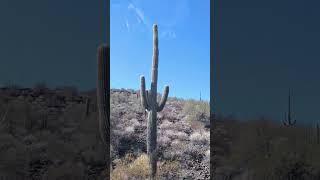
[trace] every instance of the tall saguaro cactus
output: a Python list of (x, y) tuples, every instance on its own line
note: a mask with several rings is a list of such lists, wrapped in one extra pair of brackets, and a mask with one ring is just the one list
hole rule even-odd
[[(100, 135), (106, 147), (107, 156), (106, 158), (106, 162), (110, 163), (110, 125), (109, 112), (110, 106), (109, 102), (110, 92), (109, 78), (110, 76), (109, 71), (110, 63), (109, 65), (110, 50), (108, 46), (104, 45), (103, 45), (98, 48), (97, 57), (98, 62), (97, 87), (97, 102), (99, 117), (99, 127)], [(107, 167), (106, 171), (110, 173), (110, 165), (108, 164)]]
[(289, 90), (288, 103), (288, 112), (285, 122), (284, 120), (284, 125), (287, 126), (294, 126), (296, 124), (296, 120), (292, 120), (291, 113), (291, 95)]
[(157, 125), (156, 119), (157, 117), (157, 112), (162, 111), (165, 105), (169, 92), (169, 86), (165, 86), (163, 95), (159, 104), (157, 102), (157, 90), (158, 68), (158, 57), (159, 53), (158, 46), (158, 30), (157, 25), (153, 25), (153, 55), (151, 79), (151, 88), (149, 92), (145, 88), (145, 80), (144, 76), (141, 76), (140, 92), (141, 96), (141, 101), (143, 106), (148, 113), (147, 136), (147, 152), (149, 159), (150, 172), (149, 173), (151, 179), (155, 178), (157, 166), (156, 167), (157, 161)]

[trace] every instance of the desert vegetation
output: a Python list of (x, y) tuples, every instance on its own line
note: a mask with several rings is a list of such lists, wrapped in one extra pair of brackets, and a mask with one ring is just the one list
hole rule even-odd
[[(209, 103), (205, 101), (186, 100), (169, 97), (163, 110), (157, 113), (157, 155), (158, 159), (157, 168), (157, 179), (209, 179), (210, 143)], [(111, 113), (111, 152), (112, 166), (111, 179), (143, 179), (149, 176), (149, 169), (147, 151), (147, 114), (140, 100), (140, 94), (137, 90), (112, 90), (110, 99)], [(160, 101), (161, 97), (159, 93), (156, 98)]]
[[(116, 96), (111, 95), (111, 130), (112, 148), (119, 152), (112, 153), (114, 161), (114, 167), (111, 174), (111, 179), (182, 179), (180, 178), (189, 179), (209, 179), (209, 137), (208, 129), (205, 129), (204, 124), (209, 122), (209, 104), (204, 102), (177, 100), (172, 99), (167, 102), (169, 91), (169, 86), (165, 87), (162, 96), (157, 93), (158, 69), (158, 57), (159, 53), (158, 46), (158, 30), (157, 25), (153, 25), (153, 46), (151, 86), (151, 90), (146, 90), (144, 76), (141, 76), (140, 85), (140, 92), (133, 91), (129, 93), (121, 95), (122, 92)], [(131, 95), (136, 93), (136, 97)]]
[(243, 179), (252, 180), (256, 179), (275, 180), (311, 180), (320, 179), (319, 152), (320, 148), (319, 139), (319, 128), (318, 124), (311, 124), (305, 125), (297, 123), (289, 126), (285, 125), (286, 123), (274, 121), (265, 117), (245, 121), (241, 121), (231, 117), (225, 117), (219, 116), (215, 118), (212, 141), (213, 145), (212, 153), (214, 153), (213, 161), (215, 164), (214, 178), (218, 180), (232, 180)]
[[(107, 153), (99, 132), (98, 112), (96, 90), (80, 92), (74, 87), (48, 88), (44, 84), (31, 88), (24, 88), (16, 86), (4, 87), (0, 89), (0, 137), (1, 141), (0, 150), (0, 177), (22, 179), (104, 179), (108, 165), (106, 159)], [(174, 98), (168, 98), (166, 105), (163, 110), (157, 114), (157, 131), (158, 152), (157, 175), (159, 179), (192, 179), (196, 178), (207, 179), (209, 175), (209, 158), (210, 154), (209, 141), (209, 111), (204, 111), (198, 114), (198, 108), (191, 108), (193, 111), (183, 109), (200, 104), (209, 104), (204, 101), (185, 100)], [(133, 179), (139, 179), (148, 173), (146, 140), (147, 128), (147, 121), (138, 91), (120, 89), (111, 89), (110, 105), (112, 110), (110, 115), (111, 127), (111, 175), (112, 179), (125, 179), (129, 177)]]
[(106, 167), (105, 155), (106, 153), (98, 131), (98, 123), (95, 91), (79, 92), (73, 87), (63, 87), (54, 89), (50, 89), (43, 85), (37, 85), (32, 88), (23, 88), (16, 86), (4, 87), (0, 89), (0, 137), (1, 141), (0, 150), (0, 177), (11, 179), (98, 179), (101, 173)]

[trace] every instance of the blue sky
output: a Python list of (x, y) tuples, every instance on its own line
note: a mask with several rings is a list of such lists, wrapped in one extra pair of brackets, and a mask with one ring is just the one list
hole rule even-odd
[(1, 24), (0, 33), (0, 85), (8, 83), (13, 83), (25, 87), (32, 87), (35, 83), (44, 82), (50, 87), (63, 86), (75, 86), (82, 90), (92, 89), (96, 87), (96, 72), (97, 66), (96, 53), (98, 45), (109, 41), (107, 34), (109, 30), (107, 23), (107, 14), (109, 9), (107, 1), (103, 0), (98, 1), (78, 0), (74, 4), (74, 1), (70, 1), (34, 0), (30, 1), (10, 0), (0, 0), (0, 20)]
[(320, 85), (319, 80), (320, 74), (319, 70), (320, 64), (319, 41), (320, 43), (320, 24), (317, 23), (320, 17), (320, 1), (278, 0), (259, 1), (253, 0), (232, 0), (222, 1), (215, 1), (214, 34), (214, 50), (213, 55), (214, 63), (214, 67), (213, 71), (215, 76), (214, 83), (215, 111), (220, 114), (233, 115), (245, 119), (262, 115), (273, 118), (278, 121), (283, 121), (287, 110), (287, 106), (288, 90), (291, 89), (292, 95), (292, 108), (293, 118), (297, 120), (297, 123), (310, 122), (319, 122), (320, 113), (319, 109), (320, 103)]
[(200, 91), (202, 99), (210, 100), (210, 92), (210, 0), (204, 0), (199, 1), (191, 0), (133, 0), (129, 1), (121, 0), (110, 0), (110, 16), (111, 75), (111, 88), (126, 88), (139, 89), (140, 83), (139, 79), (141, 74), (146, 76), (146, 89), (150, 88), (151, 69), (152, 59), (152, 26), (154, 23), (158, 24), (159, 40), (158, 92), (162, 93), (164, 86), (169, 84), (170, 88), (169, 96), (173, 97), (190, 98), (199, 99)]

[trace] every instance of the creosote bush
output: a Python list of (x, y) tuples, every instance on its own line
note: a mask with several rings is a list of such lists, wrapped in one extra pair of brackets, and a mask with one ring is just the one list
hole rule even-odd
[(183, 113), (184, 113), (188, 116), (187, 118), (188, 122), (197, 121), (205, 121), (209, 120), (210, 114), (210, 108), (209, 103), (204, 101), (189, 100), (187, 101), (186, 101), (183, 107)]

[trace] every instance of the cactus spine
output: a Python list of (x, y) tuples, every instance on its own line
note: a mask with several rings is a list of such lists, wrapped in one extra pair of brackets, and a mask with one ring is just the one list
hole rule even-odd
[(140, 83), (141, 102), (143, 106), (146, 110), (148, 114), (147, 131), (147, 153), (149, 158), (149, 162), (150, 170), (149, 175), (151, 179), (155, 178), (157, 166), (156, 167), (157, 161), (157, 152), (156, 148), (157, 144), (157, 124), (156, 120), (157, 116), (157, 112), (162, 111), (165, 105), (168, 96), (169, 90), (169, 86), (165, 86), (163, 95), (159, 104), (157, 102), (157, 90), (158, 68), (158, 32), (157, 25), (153, 25), (153, 55), (151, 79), (151, 88), (149, 92), (145, 88), (145, 80), (144, 76), (140, 76)]
[(291, 95), (289, 90), (288, 103), (288, 111), (286, 119), (284, 122), (284, 125), (289, 127), (290, 126), (294, 126), (296, 124), (296, 120), (292, 120), (291, 113)]
[[(106, 147), (107, 156), (106, 157), (106, 162), (110, 163), (110, 127), (109, 110), (110, 106), (109, 101), (110, 94), (109, 79), (110, 76), (109, 71), (109, 67), (110, 50), (108, 46), (104, 45), (103, 45), (98, 48), (97, 57), (98, 74), (97, 75), (97, 104), (99, 116), (99, 129), (100, 135)], [(110, 173), (110, 165), (108, 164), (107, 167), (106, 171)]]

